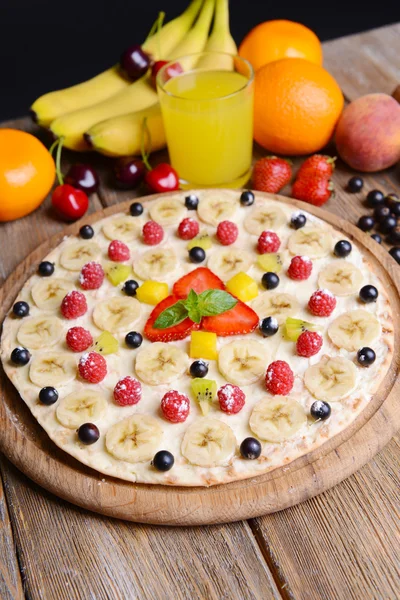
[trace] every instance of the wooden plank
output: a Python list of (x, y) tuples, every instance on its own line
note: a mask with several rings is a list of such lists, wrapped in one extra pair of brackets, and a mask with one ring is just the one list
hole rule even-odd
[(12, 505), (17, 542), (26, 577), (26, 594), (32, 600), (46, 599), (69, 600), (124, 600), (130, 598), (137, 600), (197, 600), (219, 600), (225, 598), (238, 598), (245, 600), (277, 600), (281, 598), (248, 525), (244, 523), (200, 528), (164, 528), (137, 525), (103, 517), (84, 511), (46, 493), (27, 479), (9, 464), (5, 478), (7, 495)]
[(3, 479), (0, 474), (0, 598), (3, 600), (18, 600), (24, 598), (22, 582), (16, 553), (9, 512), (6, 497), (4, 492)]

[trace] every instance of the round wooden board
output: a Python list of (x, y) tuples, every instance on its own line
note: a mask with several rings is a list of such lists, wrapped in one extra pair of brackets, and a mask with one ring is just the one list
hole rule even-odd
[[(314, 496), (338, 483), (356, 471), (385, 446), (400, 426), (400, 404), (398, 400), (400, 381), (398, 377), (400, 361), (399, 346), (400, 329), (396, 329), (393, 358), (389, 372), (372, 401), (351, 426), (316, 450), (294, 461), (289, 465), (254, 478), (208, 488), (169, 487), (156, 485), (134, 484), (106, 476), (86, 467), (58, 448), (38, 424), (4, 373), (1, 381), (2, 401), (0, 405), (0, 450), (25, 474), (50, 492), (81, 507), (110, 516), (142, 523), (172, 525), (191, 525), (221, 523), (251, 518), (287, 508)], [(394, 324), (398, 322), (400, 315), (400, 282), (399, 267), (384, 249), (354, 226), (332, 214), (303, 203), (280, 196), (263, 194), (314, 214), (336, 227), (361, 246), (386, 288), (392, 307)], [(41, 245), (22, 262), (7, 280), (0, 291), (0, 322), (4, 318), (23, 284), (33, 273), (41, 259), (67, 235), (77, 233), (82, 222), (70, 226)], [(110, 207), (84, 219), (86, 224), (127, 209), (130, 201)], [(148, 196), (143, 201), (150, 201), (156, 196)]]

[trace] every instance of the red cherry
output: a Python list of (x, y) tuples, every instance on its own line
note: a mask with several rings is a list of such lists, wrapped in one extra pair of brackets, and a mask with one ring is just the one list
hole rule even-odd
[[(174, 77), (182, 73), (183, 73), (183, 69), (180, 63), (178, 62), (172, 64), (165, 70), (164, 77), (164, 82), (165, 82)], [(155, 62), (152, 67), (152, 79), (155, 86), (156, 83), (156, 77), (161, 68), (169, 62), (161, 60)]]
[(84, 215), (88, 209), (89, 203), (88, 196), (82, 191), (68, 184), (62, 184), (55, 188), (52, 195), (52, 205), (59, 215), (64, 219), (69, 221), (73, 221), (78, 219)]
[(146, 173), (145, 179), (148, 186), (155, 192), (165, 192), (179, 189), (179, 178), (177, 173), (168, 163), (161, 163)]

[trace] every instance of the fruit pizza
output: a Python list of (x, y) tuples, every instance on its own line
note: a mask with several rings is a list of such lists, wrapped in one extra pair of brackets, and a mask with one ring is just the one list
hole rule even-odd
[(81, 227), (78, 235), (67, 237), (38, 265), (36, 273), (26, 282), (4, 322), (0, 353), (5, 371), (38, 422), (57, 445), (83, 463), (105, 474), (134, 482), (189, 486), (207, 486), (253, 477), (285, 465), (320, 446), (346, 428), (365, 409), (390, 366), (393, 350), (393, 326), (390, 304), (383, 286), (359, 247), (323, 221), (274, 197), (249, 191), (205, 190), (164, 195), (145, 203), (134, 202), (128, 210)]

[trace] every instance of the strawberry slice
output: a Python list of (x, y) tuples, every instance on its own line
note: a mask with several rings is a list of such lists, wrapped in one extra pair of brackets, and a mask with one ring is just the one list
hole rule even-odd
[(210, 332), (213, 332), (222, 337), (234, 335), (246, 334), (251, 332), (258, 326), (259, 320), (258, 315), (247, 305), (239, 300), (235, 306), (235, 307), (217, 316), (204, 317), (201, 324), (203, 329)]
[(196, 324), (188, 318), (176, 325), (165, 329), (157, 329), (153, 326), (158, 316), (167, 308), (179, 301), (178, 297), (171, 295), (166, 298), (156, 305), (149, 317), (144, 328), (144, 334), (146, 338), (153, 342), (168, 342), (183, 339), (189, 335), (192, 330), (197, 330), (200, 328), (200, 324)]
[(218, 277), (211, 271), (207, 268), (200, 266), (178, 280), (174, 285), (172, 290), (174, 295), (179, 298), (187, 298), (190, 291), (192, 289), (198, 294), (210, 289), (216, 289), (225, 290), (225, 286), (221, 279)]

